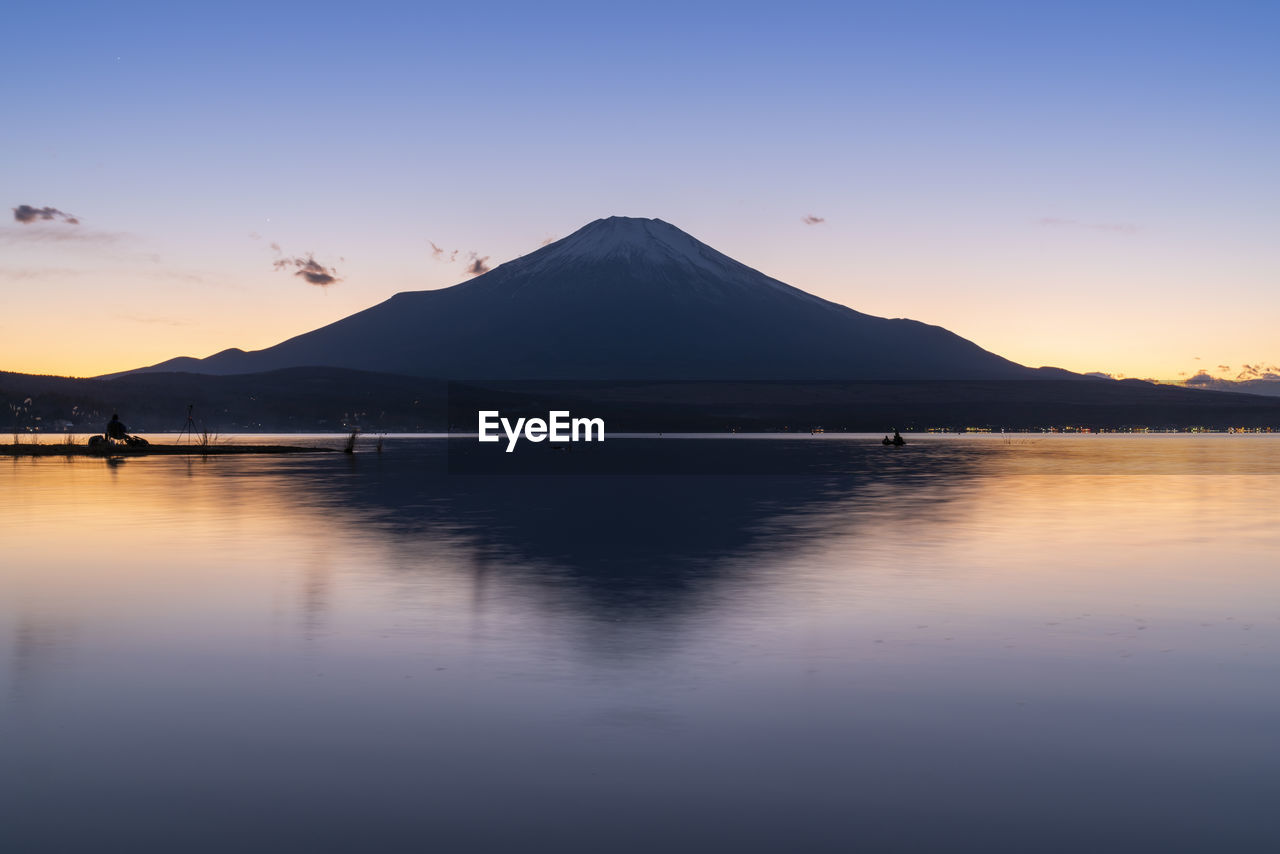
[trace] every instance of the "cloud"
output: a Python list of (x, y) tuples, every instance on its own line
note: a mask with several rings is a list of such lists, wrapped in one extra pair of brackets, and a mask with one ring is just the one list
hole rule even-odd
[[(488, 272), (491, 268), (488, 263), (490, 256), (480, 256), (475, 250), (465, 253), (466, 272), (470, 275), (475, 276)], [(453, 263), (457, 261), (461, 251), (456, 249), (447, 251), (428, 239), (431, 250), (432, 259), (442, 263)]]
[(1246, 364), (1236, 377), (1236, 381), (1242, 381), (1262, 379), (1269, 380), (1280, 379), (1280, 366), (1259, 363), (1255, 365)]
[(1248, 366), (1254, 368), (1253, 372), (1236, 379), (1229, 379), (1212, 376), (1206, 371), (1202, 370), (1184, 380), (1183, 385), (1195, 389), (1249, 393), (1280, 397), (1280, 368), (1272, 366)]
[(1201, 385), (1206, 386), (1211, 385), (1220, 381), (1213, 377), (1206, 370), (1202, 370), (1185, 380), (1185, 384), (1190, 385)]
[(825, 223), (825, 218), (810, 214), (802, 217), (801, 221), (807, 225), (815, 225)]
[(540, 241), (540, 246), (544, 247), (556, 241), (557, 238), (553, 236), (549, 236)]
[[(335, 268), (326, 266), (315, 260), (313, 253), (308, 253), (304, 256), (278, 258), (272, 265), (277, 270), (294, 268), (294, 275), (302, 278), (310, 284), (321, 287), (326, 287), (341, 281)], [(275, 243), (272, 247), (278, 249)]]
[(70, 229), (29, 229), (24, 226), (7, 229), (0, 229), (0, 243), (16, 244), (49, 243), (112, 244), (126, 239), (132, 236), (126, 233), (86, 230), (82, 228)]
[(160, 270), (143, 274), (152, 279), (164, 281), (172, 281), (193, 284), (207, 284), (211, 281), (207, 276), (197, 273), (192, 273), (175, 270)]
[[(1226, 388), (1263, 382), (1267, 383), (1280, 381), (1280, 365), (1263, 363), (1245, 365), (1232, 377), (1214, 375), (1205, 369), (1201, 369), (1187, 379), (1186, 383), (1204, 387), (1217, 387)], [(1228, 374), (1232, 368), (1228, 365), (1222, 364), (1215, 367), (1220, 374)]]
[(79, 220), (75, 216), (48, 206), (39, 208), (24, 204), (13, 207), (14, 220), (23, 225), (34, 223), (38, 221), (59, 221), (71, 225), (79, 225)]
[(78, 277), (85, 275), (84, 271), (70, 268), (50, 268), (39, 269), (19, 268), (0, 268), (0, 280), (21, 281), (35, 281), (52, 278), (54, 279)]
[(1141, 230), (1137, 225), (1128, 223), (1097, 223), (1085, 222), (1073, 219), (1056, 217), (1042, 217), (1036, 221), (1039, 226), (1046, 227), (1067, 228), (1124, 234), (1136, 234)]
[[(304, 255), (294, 256), (285, 256), (278, 242), (270, 242), (269, 247), (278, 257), (273, 263), (273, 268), (277, 270), (286, 270), (293, 269), (293, 274), (302, 278), (310, 284), (321, 287), (325, 287), (342, 281), (335, 267), (329, 267), (315, 260), (313, 253), (309, 252)], [(340, 258), (341, 262), (346, 258)]]
[(456, 249), (447, 253), (449, 257), (445, 258), (446, 250), (436, 244), (432, 241), (428, 241), (432, 249), (432, 255), (433, 259), (446, 263), (451, 263), (455, 261), (459, 253)]
[[(0, 267), (0, 281), (29, 282), (51, 281), (55, 282), (71, 279), (81, 279), (85, 277), (96, 277), (100, 274), (92, 269), (78, 269), (66, 267), (22, 268)], [(206, 275), (170, 269), (157, 269), (151, 270), (135, 268), (129, 275), (155, 281), (205, 285), (212, 282)]]

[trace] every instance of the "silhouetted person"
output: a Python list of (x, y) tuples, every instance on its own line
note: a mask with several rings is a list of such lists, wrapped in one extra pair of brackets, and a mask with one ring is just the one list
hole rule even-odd
[(114, 413), (106, 428), (106, 438), (113, 440), (126, 440), (128, 436), (126, 427), (119, 419), (119, 415)]
[(906, 441), (901, 436), (899, 432), (895, 430), (892, 442), (893, 446), (902, 446), (906, 444)]
[(889, 446), (893, 444), (893, 442), (886, 433), (882, 441), (882, 445)]

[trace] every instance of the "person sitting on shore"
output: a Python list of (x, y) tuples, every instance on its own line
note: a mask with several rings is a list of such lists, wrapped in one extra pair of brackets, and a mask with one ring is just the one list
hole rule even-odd
[(106, 428), (105, 434), (108, 440), (126, 441), (128, 437), (126, 426), (119, 420), (119, 415), (113, 413), (112, 417)]

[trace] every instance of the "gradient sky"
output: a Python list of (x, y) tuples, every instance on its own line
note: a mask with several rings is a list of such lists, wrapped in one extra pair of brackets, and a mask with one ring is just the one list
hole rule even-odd
[[(468, 252), (497, 265), (605, 215), (660, 217), (763, 272), (866, 313), (935, 322), (1021, 363), (1153, 378), (1280, 362), (1280, 5), (1273, 2), (871, 3), (216, 3), (9, 4), (0, 31), (8, 72), (0, 89), (0, 370), (91, 375), (232, 347), (260, 349), (403, 292), (463, 281)], [(341, 280), (322, 288), (273, 263), (310, 254)], [(8, 208), (51, 207), (75, 217), (17, 223)], [(431, 241), (460, 259), (433, 258)]]

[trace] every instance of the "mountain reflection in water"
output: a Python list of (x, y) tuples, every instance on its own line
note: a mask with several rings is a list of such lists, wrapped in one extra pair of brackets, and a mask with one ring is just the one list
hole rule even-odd
[[(804, 475), (730, 476), (445, 476), (438, 446), (407, 453), (358, 459), (337, 478), (329, 461), (311, 461), (279, 476), (284, 481), (265, 488), (298, 497), (300, 508), (341, 520), (396, 550), (396, 572), (414, 572), (415, 561), (440, 542), (463, 553), (476, 573), (501, 573), (506, 579), (551, 589), (563, 605), (581, 609), (584, 614), (612, 619), (653, 619), (700, 608), (722, 577), (750, 575), (750, 567), (784, 555), (799, 556), (836, 532), (853, 535), (860, 526), (942, 522), (947, 514), (966, 511), (951, 504), (963, 498), (975, 461), (963, 457), (941, 461), (922, 472), (867, 469)], [(757, 450), (780, 454), (795, 453), (794, 448), (772, 446)]]
[[(917, 438), (900, 454), (873, 439), (685, 441), (678, 449), (713, 470), (737, 467), (755, 474), (600, 476), (450, 476), (443, 441), (389, 440), (382, 456), (60, 459), (0, 460), (0, 842), (6, 850), (259, 851), (419, 850), (1076, 851), (1125, 843), (1142, 851), (1269, 850), (1278, 840), (1265, 797), (1280, 761), (1274, 723), (1280, 711), (1280, 579), (1277, 575), (1280, 444), (1269, 437)], [(627, 465), (658, 459), (640, 444), (617, 443)]]

